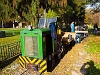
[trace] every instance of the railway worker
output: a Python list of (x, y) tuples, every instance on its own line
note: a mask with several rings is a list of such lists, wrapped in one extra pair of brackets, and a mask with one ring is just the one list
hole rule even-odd
[(53, 22), (51, 23), (50, 23), (49, 27), (51, 31), (51, 35), (54, 40), (57, 41), (57, 30), (55, 29), (57, 29), (54, 22)]
[(96, 22), (94, 25), (94, 35), (97, 35), (98, 26)]
[(82, 42), (81, 41), (81, 34), (79, 34), (77, 33), (74, 38), (75, 44)]
[(85, 31), (88, 31), (88, 27), (86, 23), (85, 22), (83, 27)]
[[(88, 31), (88, 27), (86, 23), (85, 22), (83, 27), (84, 31)], [(83, 34), (85, 35), (83, 36), (88, 37), (88, 34), (86, 33)]]
[(70, 25), (71, 28), (71, 32), (74, 32), (75, 31), (74, 26), (74, 20)]

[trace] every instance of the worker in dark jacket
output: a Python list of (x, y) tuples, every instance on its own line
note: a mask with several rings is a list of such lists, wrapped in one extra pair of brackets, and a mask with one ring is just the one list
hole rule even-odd
[(88, 27), (86, 23), (84, 23), (84, 27), (83, 25), (84, 31), (88, 31)]
[[(88, 27), (86, 23), (85, 22), (83, 27), (84, 31), (88, 31)], [(84, 33), (84, 35), (87, 39), (88, 36), (88, 33)]]
[(98, 26), (96, 22), (94, 25), (94, 35), (97, 35)]
[(51, 36), (56, 42), (57, 40), (57, 30), (56, 26), (54, 22), (50, 23), (49, 27), (51, 31)]

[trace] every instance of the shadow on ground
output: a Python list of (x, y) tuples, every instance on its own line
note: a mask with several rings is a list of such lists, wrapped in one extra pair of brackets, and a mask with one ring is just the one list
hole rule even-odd
[(55, 68), (60, 62), (61, 60), (65, 55), (66, 53), (67, 55), (68, 51), (70, 51), (75, 44), (76, 43), (72, 41), (69, 45), (65, 45), (64, 48), (64, 52), (63, 50), (64, 54), (63, 52), (60, 59), (58, 59), (58, 56), (55, 56), (54, 58), (55, 62), (54, 62), (55, 64), (52, 68), (51, 65), (53, 61), (52, 62), (48, 62), (48, 66), (49, 66), (48, 72), (52, 72)]
[(83, 64), (83, 65), (80, 70), (80, 72), (84, 75), (100, 75), (100, 69), (97, 69), (95, 66), (94, 62), (92, 60), (88, 62)]

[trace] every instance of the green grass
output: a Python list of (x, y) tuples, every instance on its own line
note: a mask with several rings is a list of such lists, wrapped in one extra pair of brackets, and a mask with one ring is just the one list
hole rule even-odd
[[(24, 29), (12, 28), (0, 28), (0, 30), (1, 30), (5, 31), (6, 35), (6, 37), (0, 38), (0, 45), (2, 45), (10, 43), (17, 41), (21, 40), (20, 39), (20, 35), (19, 35), (21, 30), (22, 30)], [(14, 35), (13, 36), (13, 34), (14, 34)]]
[(16, 36), (7, 37), (3, 38), (0, 38), (0, 45), (8, 44), (14, 42), (21, 40), (20, 39), (20, 35), (16, 35)]
[(5, 31), (7, 37), (8, 36), (12, 36), (20, 34), (20, 31), (24, 29), (22, 28), (0, 28), (1, 31)]
[(95, 63), (95, 67), (100, 70), (100, 64)]
[[(98, 42), (94, 42), (96, 41), (92, 42), (89, 42), (87, 50), (87, 52), (94, 54), (95, 53), (100, 53), (100, 43)], [(99, 43), (99, 44), (98, 45), (98, 43)]]
[[(86, 68), (86, 72), (88, 73), (86, 75), (100, 75), (100, 64), (98, 60), (100, 59), (100, 57), (98, 57), (100, 55), (100, 36), (98, 35), (98, 36), (94, 36), (93, 34), (90, 34), (88, 38), (88, 44), (86, 50), (90, 54), (94, 55), (92, 57), (93, 60), (92, 61), (87, 62), (88, 65), (90, 66), (88, 68)], [(91, 30), (91, 29), (90, 29)], [(98, 58), (97, 58), (98, 57)]]
[(25, 28), (0, 28), (0, 30), (14, 30), (19, 31)]
[(100, 36), (95, 36), (91, 35), (89, 39), (88, 46), (86, 50), (88, 53), (97, 54), (99, 54), (100, 52)]

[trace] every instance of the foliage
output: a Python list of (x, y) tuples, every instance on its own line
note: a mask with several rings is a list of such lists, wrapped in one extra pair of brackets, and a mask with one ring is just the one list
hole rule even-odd
[(1, 7), (0, 12), (1, 10), (0, 15), (1, 13), (0, 18), (3, 20), (9, 21), (12, 20), (12, 21), (16, 19), (17, 19), (18, 15), (18, 13), (16, 9), (17, 9), (17, 7), (19, 0), (15, 1), (17, 0), (11, 0), (13, 1), (7, 0), (5, 1), (0, 1), (0, 9)]
[(4, 20), (10, 17), (8, 17), (8, 12), (9, 10), (7, 4), (4, 3), (4, 1), (0, 1), (0, 20)]
[(30, 22), (32, 25), (36, 25), (37, 24), (33, 22), (36, 22), (34, 21), (38, 14), (38, 8), (37, 1), (33, 2), (35, 1), (32, 0), (32, 2), (30, 6), (28, 4), (28, 11), (25, 13), (24, 11), (25, 15), (24, 14), (26, 21)]
[(99, 69), (100, 69), (100, 64), (96, 63), (95, 64), (96, 68)]
[(100, 16), (100, 12), (94, 13), (94, 14), (89, 11), (92, 11), (88, 9), (87, 11), (86, 9), (85, 18), (85, 22), (88, 22), (93, 24), (96, 23), (99, 25), (100, 25), (99, 21), (100, 19), (99, 14)]
[(85, 0), (79, 1), (81, 0), (68, 0), (68, 5), (71, 6), (72, 11), (71, 9), (72, 12), (71, 21), (76, 21), (77, 23), (82, 22), (84, 22), (85, 14)]
[(89, 13), (89, 11), (85, 13), (85, 20), (83, 21), (91, 23), (92, 19), (92, 14)]
[(92, 18), (92, 22), (95, 23), (97, 23), (99, 26), (100, 22), (100, 12), (93, 14)]
[(49, 18), (57, 17), (57, 14), (52, 10), (50, 8), (46, 14), (46, 17)]
[(100, 75), (100, 64), (97, 64), (92, 61), (90, 61), (86, 63), (88, 66), (86, 69), (86, 75)]
[[(42, 9), (46, 9), (47, 14), (48, 12), (52, 12), (52, 16), (59, 16), (60, 20), (64, 20), (64, 22), (68, 21), (68, 22), (73, 20), (76, 21), (74, 20), (80, 21), (84, 21), (84, 17), (85, 9), (84, 11), (85, 7), (84, 9), (85, 0), (80, 0), (82, 1), (78, 0), (1, 0), (0, 3), (0, 11), (3, 11), (1, 12), (0, 13), (1, 14), (0, 17), (2, 20), (13, 20), (11, 21), (18, 19), (16, 20), (20, 19), (20, 21), (26, 21), (30, 22), (35, 25), (36, 25), (41, 14), (43, 15), (43, 10), (40, 10), (40, 8)], [(51, 14), (49, 14), (49, 17), (51, 17)], [(51, 10), (53, 11), (50, 11)]]
[[(46, 0), (44, 3), (46, 3), (46, 8), (48, 13), (49, 10), (53, 10), (57, 15), (61, 21), (65, 22), (65, 23), (73, 21), (71, 20), (77, 21), (75, 20), (84, 21), (84, 16), (85, 18), (84, 13), (85, 15), (85, 9), (84, 11), (85, 7), (84, 4), (85, 6), (85, 0), (80, 1), (78, 0), (47, 0), (49, 1)], [(43, 2), (44, 1), (40, 1), (41, 4), (43, 4)]]

